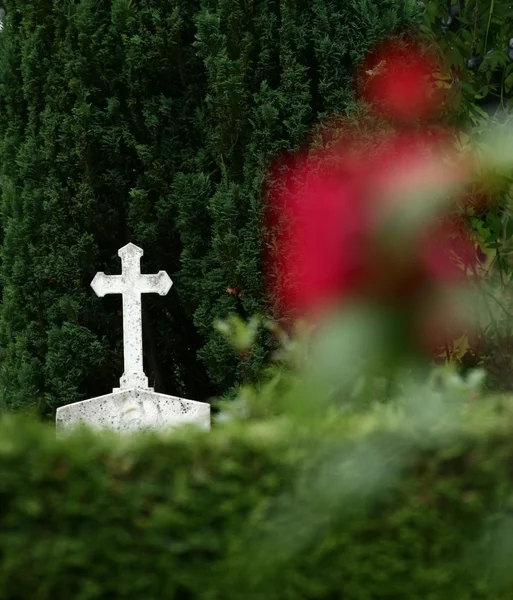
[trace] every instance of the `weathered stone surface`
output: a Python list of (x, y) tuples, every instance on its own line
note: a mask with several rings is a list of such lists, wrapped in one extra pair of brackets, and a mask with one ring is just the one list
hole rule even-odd
[(100, 298), (108, 294), (121, 294), (123, 309), (123, 334), (125, 371), (120, 380), (120, 389), (126, 389), (134, 387), (148, 388), (148, 381), (143, 369), (142, 320), (141, 293), (157, 293), (163, 296), (167, 294), (172, 286), (172, 282), (166, 272), (162, 271), (155, 275), (141, 274), (140, 261), (144, 253), (142, 249), (130, 243), (118, 251), (122, 264), (122, 274), (110, 276), (102, 272), (97, 273), (91, 284), (92, 288)]
[(56, 424), (58, 432), (62, 433), (66, 430), (81, 425), (86, 425), (96, 430), (114, 430), (124, 434), (142, 430), (170, 430), (186, 424), (193, 424), (204, 430), (210, 430), (210, 408), (208, 404), (170, 396), (143, 389), (120, 390), (120, 391), (69, 405), (57, 409)]
[(110, 276), (101, 272), (96, 274), (91, 285), (96, 294), (101, 297), (107, 294), (122, 294), (123, 309), (124, 372), (120, 380), (120, 388), (114, 388), (112, 393), (62, 407), (57, 410), (56, 421), (57, 431), (61, 432), (79, 425), (86, 425), (94, 429), (101, 430), (109, 429), (124, 433), (147, 429), (164, 430), (172, 429), (187, 424), (194, 424), (205, 430), (210, 430), (210, 408), (208, 404), (156, 393), (148, 385), (148, 380), (143, 370), (141, 293), (158, 293), (165, 296), (171, 288), (172, 282), (166, 272), (161, 271), (157, 274), (149, 275), (141, 273), (140, 262), (144, 251), (131, 243), (118, 250), (122, 265), (122, 274)]

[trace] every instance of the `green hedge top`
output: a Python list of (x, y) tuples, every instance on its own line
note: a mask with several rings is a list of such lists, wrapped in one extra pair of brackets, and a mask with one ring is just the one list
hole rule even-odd
[(377, 414), (333, 420), (330, 424), (306, 428), (285, 420), (215, 428), (210, 434), (183, 431), (164, 439), (151, 436), (118, 440), (81, 431), (64, 440), (56, 440), (53, 429), (17, 420), (4, 420), (0, 426), (0, 598), (73, 599), (119, 598), (234, 599), (238, 598), (352, 600), (378, 598), (467, 599), (474, 598), (504, 599), (513, 597), (513, 585), (508, 568), (512, 540), (513, 476), (513, 403), (506, 403), (499, 414), (496, 404), (473, 410), (465, 418), (449, 422), (446, 417), (427, 427), (383, 408)]

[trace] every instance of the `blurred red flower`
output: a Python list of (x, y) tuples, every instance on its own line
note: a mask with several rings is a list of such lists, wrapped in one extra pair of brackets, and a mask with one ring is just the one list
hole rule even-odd
[[(475, 248), (463, 222), (446, 217), (427, 222), (412, 246), (405, 245), (394, 250), (381, 235), (389, 218), (398, 218), (405, 209), (405, 198), (401, 199), (402, 205), (397, 203), (406, 182), (413, 187), (422, 175), (422, 167), (435, 158), (440, 148), (437, 140), (434, 145), (423, 135), (403, 134), (390, 139), (372, 156), (363, 155), (357, 160), (353, 152), (350, 159), (339, 148), (315, 153), (311, 156), (297, 159), (279, 181), (272, 202), (275, 214), (281, 223), (272, 223), (281, 230), (271, 263), (278, 280), (278, 293), (282, 312), (308, 312), (319, 310), (331, 304), (360, 296), (381, 301), (407, 302), (419, 287), (427, 283), (427, 279), (441, 283), (455, 280), (464, 276), (464, 268), (471, 269), (476, 256)], [(457, 183), (465, 174), (459, 169), (444, 169), (439, 158), (437, 170), (427, 169), (427, 174), (440, 180)]]
[[(426, 312), (425, 299), (436, 295), (436, 291), (463, 281), (469, 273), (475, 273), (482, 257), (462, 217), (456, 217), (455, 206), (448, 196), (468, 181), (471, 168), (456, 154), (454, 133), (448, 129), (425, 127), (421, 129), (406, 129), (364, 140), (350, 128), (343, 132), (339, 142), (328, 149), (317, 150), (280, 165), (271, 178), (269, 227), (275, 237), (267, 262), (268, 280), (282, 315), (314, 314), (344, 303), (364, 301), (399, 308), (409, 314), (419, 312), (417, 326), (427, 327), (424, 343), (440, 345), (440, 333), (455, 329), (454, 311), (436, 303)], [(378, 108), (399, 121), (424, 118), (435, 113), (440, 98), (433, 91), (431, 77), (436, 66), (434, 59), (411, 44), (407, 47), (390, 45), (372, 54), (366, 64), (364, 95)]]
[(389, 42), (381, 45), (369, 54), (364, 64), (363, 74), (360, 82), (362, 95), (368, 103), (385, 115), (400, 121), (423, 119), (436, 115), (441, 106), (441, 102), (443, 98), (443, 89), (436, 86), (434, 76), (440, 67), (439, 62), (435, 56), (413, 41), (405, 40)]

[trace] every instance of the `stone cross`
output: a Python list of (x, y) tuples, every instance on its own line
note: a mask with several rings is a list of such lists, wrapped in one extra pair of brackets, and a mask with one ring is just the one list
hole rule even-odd
[(118, 251), (122, 265), (122, 274), (109, 276), (102, 272), (97, 273), (91, 284), (92, 288), (100, 298), (108, 294), (122, 294), (123, 326), (124, 358), (124, 372), (120, 380), (120, 389), (140, 388), (148, 389), (148, 380), (143, 369), (142, 330), (142, 317), (141, 294), (146, 293), (157, 293), (162, 296), (168, 293), (172, 285), (172, 281), (165, 271), (160, 271), (156, 274), (141, 274), (140, 261), (144, 253), (142, 249), (130, 242)]

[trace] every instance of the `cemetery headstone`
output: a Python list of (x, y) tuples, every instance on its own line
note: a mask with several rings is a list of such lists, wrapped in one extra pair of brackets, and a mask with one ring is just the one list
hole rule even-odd
[(124, 371), (120, 379), (119, 387), (114, 388), (112, 393), (64, 406), (57, 409), (56, 421), (57, 431), (61, 432), (82, 424), (98, 430), (109, 429), (121, 432), (131, 432), (143, 429), (172, 429), (185, 424), (194, 424), (205, 430), (210, 430), (210, 404), (157, 393), (149, 386), (143, 367), (142, 316), (141, 295), (147, 293), (157, 293), (164, 297), (169, 291), (173, 283), (165, 271), (154, 274), (142, 274), (139, 266), (144, 251), (130, 242), (118, 251), (122, 267), (120, 275), (106, 275), (102, 272), (97, 273), (90, 285), (100, 298), (108, 294), (122, 294), (123, 322)]

